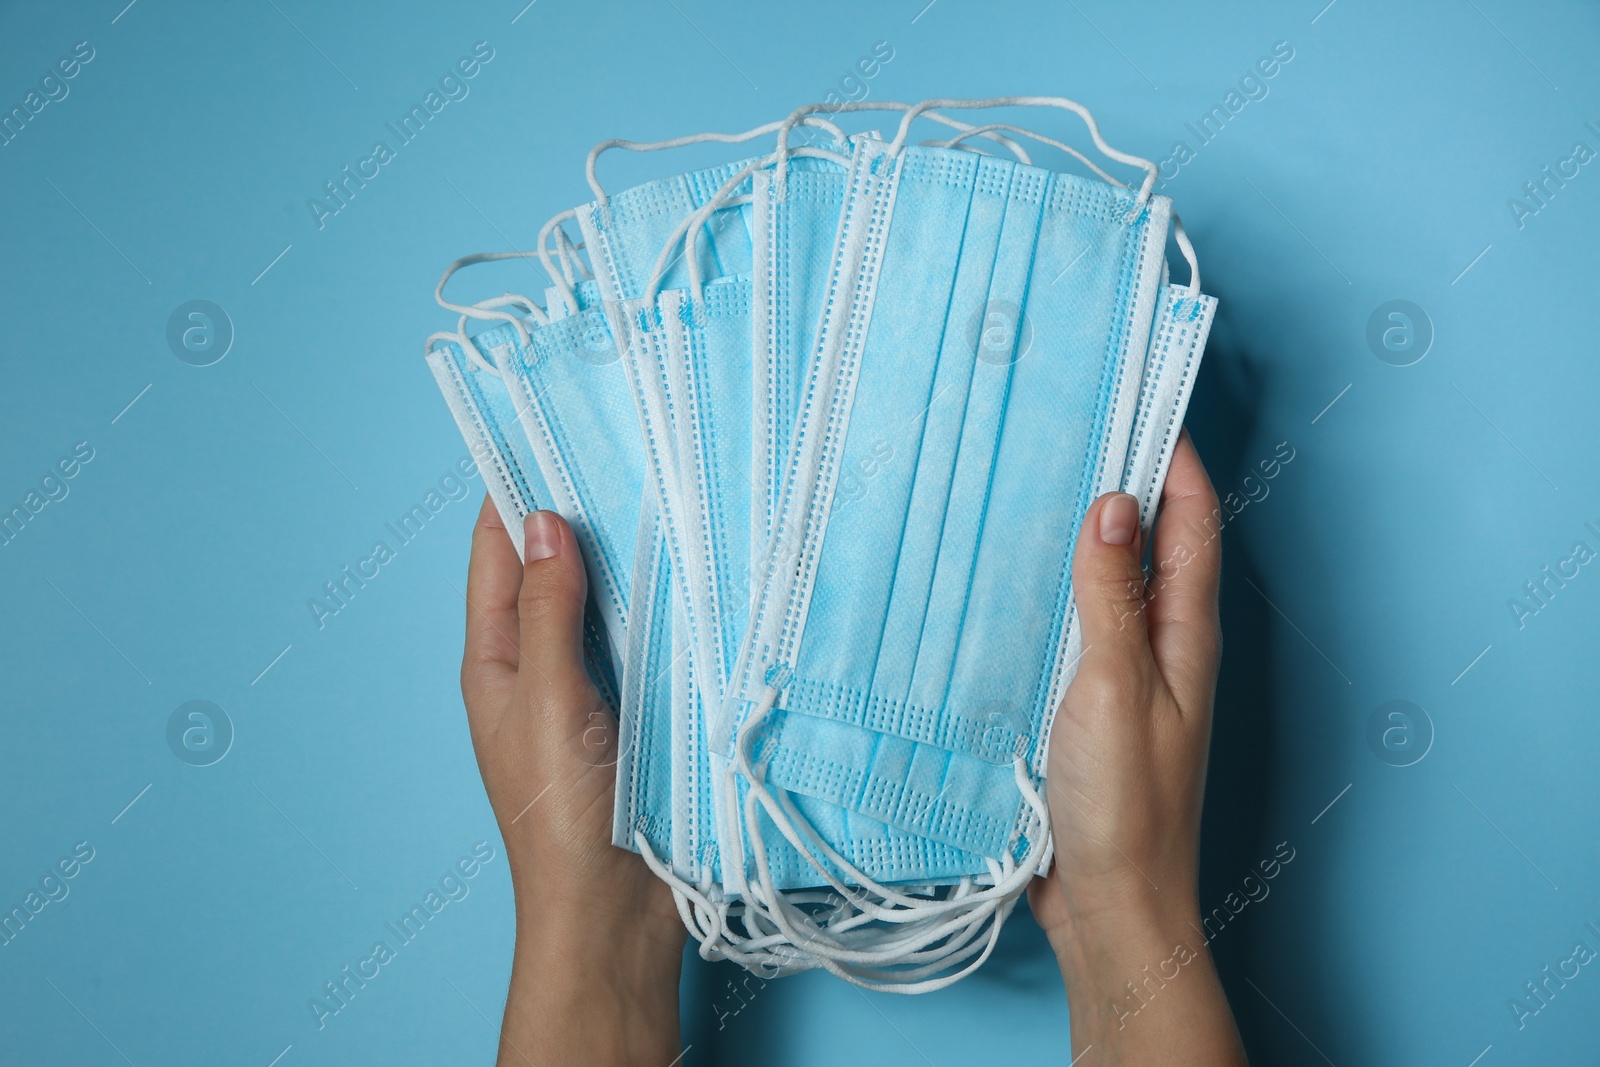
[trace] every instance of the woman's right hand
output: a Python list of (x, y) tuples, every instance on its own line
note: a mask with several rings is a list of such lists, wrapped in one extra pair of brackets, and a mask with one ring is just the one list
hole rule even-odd
[(1090, 506), (1077, 542), (1072, 575), (1084, 652), (1052, 727), (1047, 780), (1055, 846), (1052, 870), (1030, 888), (1030, 902), (1058, 957), (1068, 992), (1074, 1056), (1093, 1046), (1095, 1064), (1243, 1064), (1244, 1053), (1199, 923), (1197, 879), (1200, 817), (1221, 640), (1217, 604), (1220, 569), (1217, 499), (1186, 430), (1176, 446), (1153, 536), (1154, 574), (1146, 581), (1137, 500), (1126, 493), (1107, 494)]

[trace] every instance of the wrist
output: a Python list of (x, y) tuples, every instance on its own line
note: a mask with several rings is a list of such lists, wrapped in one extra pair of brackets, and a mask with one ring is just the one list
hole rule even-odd
[(1170, 890), (1096, 909), (1077, 909), (1050, 934), (1066, 987), (1074, 1054), (1094, 1048), (1095, 1061), (1110, 1067), (1171, 1061), (1175, 1050), (1184, 1049), (1185, 1062), (1240, 1065), (1246, 1061), (1191, 893), (1180, 898)]
[(601, 902), (565, 902), (540, 899), (531, 900), (517, 896), (516, 950), (518, 958), (532, 960), (551, 978), (570, 975), (579, 980), (570, 985), (588, 985), (591, 979), (598, 979), (622, 995), (632, 990), (659, 990), (670, 977), (670, 991), (675, 1001), (685, 933), (676, 921), (670, 925), (642, 921), (638, 914), (617, 914)]
[(601, 919), (594, 908), (583, 914), (573, 909), (519, 902), (512, 986), (508, 1001), (501, 1062), (623, 1064), (670, 1061), (679, 1053), (679, 988), (683, 938), (673, 939), (643, 928), (649, 924)]
[(1179, 957), (1178, 966), (1187, 965), (1188, 957), (1204, 955), (1206, 942), (1195, 900), (1190, 895), (1150, 892), (1097, 903), (1080, 902), (1068, 908), (1069, 919), (1048, 933), (1068, 989), (1120, 989), (1143, 974), (1147, 966), (1155, 973), (1168, 958)]
[[(668, 890), (640, 865), (626, 862), (530, 863), (508, 848), (516, 922), (516, 943), (575, 966), (609, 958), (628, 958), (653, 975), (669, 970), (677, 975), (687, 934)], [(633, 857), (609, 846), (602, 852), (607, 861)]]

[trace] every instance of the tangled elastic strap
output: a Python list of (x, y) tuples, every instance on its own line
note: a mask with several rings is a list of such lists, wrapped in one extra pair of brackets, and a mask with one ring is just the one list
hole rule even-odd
[[(749, 837), (755, 869), (742, 900), (734, 900), (713, 884), (690, 885), (659, 862), (641, 833), (634, 839), (651, 870), (672, 886), (684, 922), (701, 945), (700, 954), (707, 959), (730, 959), (767, 977), (821, 966), (851, 984), (887, 992), (918, 993), (946, 987), (982, 965), (993, 950), (1003, 923), (1049, 852), (1049, 813), (1019, 757), (1013, 763), (1016, 784), (1032, 814), (1029, 847), (1020, 861), (1007, 854), (999, 863), (990, 859), (987, 879), (963, 878), (957, 885), (920, 892), (881, 885), (849, 862), (818, 835), (784, 791), (772, 792), (765, 783), (765, 766), (751, 761), (753, 743), (782, 690), (772, 686), (741, 728), (727, 779), (728, 865), (747, 866), (740, 830)], [(761, 818), (764, 813), (830, 888), (783, 892), (774, 888)], [(747, 789), (741, 805), (739, 794), (741, 778)], [(848, 886), (834, 870), (857, 884)]]

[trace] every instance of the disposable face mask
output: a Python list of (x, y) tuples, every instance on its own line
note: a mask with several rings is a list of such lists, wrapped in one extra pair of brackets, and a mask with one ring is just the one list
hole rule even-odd
[[(581, 323), (572, 317), (590, 313), (600, 300), (594, 281), (577, 279), (570, 242), (557, 230), (563, 243), (562, 272), (573, 285), (552, 307), (558, 321), (537, 321), (537, 309), (522, 298), (506, 297), (475, 306), (480, 314), (519, 304), (534, 315), (480, 334), (472, 343), (475, 350), (500, 364), (491, 372), (462, 359), (459, 364), (478, 395), (493, 398), (492, 405), (478, 404), (478, 409), (491, 411), (492, 434), (515, 457), (514, 468), (532, 470), (539, 478), (544, 506), (563, 510), (576, 521), (584, 506), (595, 499), (594, 486), (578, 487), (575, 475), (554, 444), (573, 429), (564, 421), (548, 422), (530, 397), (530, 388), (549, 388), (545, 378), (562, 376), (549, 365), (564, 358), (570, 372), (572, 352), (603, 364), (612, 350), (604, 321)], [(586, 556), (591, 576), (591, 594), (587, 615), (591, 631), (607, 630), (612, 657), (601, 694), (617, 710), (619, 725), (615, 757), (618, 780), (618, 818), (628, 820), (627, 842), (632, 843), (635, 827), (662, 849), (670, 843), (670, 777), (648, 758), (652, 746), (663, 748), (669, 724), (664, 686), (648, 684), (663, 671), (639, 655), (661, 647), (662, 634), (651, 632), (649, 614), (642, 614), (643, 632), (636, 637), (627, 626), (627, 608), (619, 613), (614, 607), (627, 590), (593, 576), (614, 574), (625, 560), (602, 553), (628, 552), (627, 566), (643, 565), (652, 554), (603, 535), (579, 520), (573, 523), (590, 546)], [(598, 495), (611, 514), (622, 514), (632, 502), (604, 496), (608, 485), (602, 481)], [(600, 611), (593, 591), (613, 597), (611, 612)], [(536, 371), (525, 372), (536, 348), (546, 356)], [(640, 517), (646, 536), (655, 537), (653, 515)], [(604, 750), (584, 748), (581, 758), (605, 758)], [(561, 479), (558, 492), (550, 488), (544, 474)], [(520, 534), (520, 514), (507, 524)], [(593, 409), (579, 406), (573, 412), (580, 418)], [(538, 426), (540, 436), (529, 437), (528, 425)], [(593, 433), (595, 427), (579, 425), (579, 432)], [(549, 256), (543, 256), (547, 270), (553, 270)], [(556, 324), (555, 336), (542, 332)], [(575, 334), (583, 348), (570, 344)], [(544, 248), (549, 226), (539, 242)]]
[[(816, 507), (804, 517), (806, 565), (768, 585), (728, 711), (747, 720), (742, 770), (772, 784), (882, 812), (893, 822), (997, 856), (1020, 848), (1037, 860), (1043, 808), (1024, 773), (1066, 681), (1071, 541), (1088, 499), (1120, 484), (1153, 312), (1166, 226), (1166, 204), (1104, 186), (1016, 166), (897, 146), (859, 145), (834, 272), (843, 295), (824, 324), (807, 409), (816, 419), (798, 435), (789, 498)], [(908, 378), (888, 353), (905, 349), (941, 352), (926, 379)], [(950, 315), (929, 324), (903, 313), (927, 304), (929, 292), (949, 293)], [(815, 771), (824, 762), (858, 777), (838, 788)], [(757, 751), (748, 729), (769, 717)], [(933, 517), (931, 530), (907, 524), (906, 516)], [(1040, 467), (1064, 452), (1071, 461), (1057, 470)], [(1029, 438), (1034, 427), (1052, 430), (1050, 441)], [(847, 589), (829, 575), (854, 575)]]
[(571, 523), (589, 569), (591, 596), (598, 602), (607, 626), (625, 643), (630, 574), (638, 547), (643, 460), (633, 422), (631, 397), (603, 312), (592, 308), (573, 313), (530, 333), (526, 344), (504, 343), (491, 349), (552, 494), (555, 509)]
[[(550, 496), (530, 447), (521, 432), (514, 406), (501, 378), (480, 366), (486, 350), (512, 334), (510, 327), (501, 327), (472, 342), (478, 361), (468, 358), (455, 335), (437, 334), (429, 338), (426, 360), (483, 478), (491, 499), (520, 557), (523, 551), (522, 520), (529, 512), (548, 506)], [(589, 672), (603, 698), (614, 703), (618, 698), (617, 673), (609, 642), (592, 601), (585, 611), (584, 646)]]
[[(788, 560), (798, 543), (794, 531), (784, 528), (775, 559), (766, 557), (795, 426), (827, 289), (828, 273), (844, 201), (848, 162), (823, 156), (790, 158), (784, 183), (775, 186), (771, 170), (755, 170), (751, 177), (752, 280), (756, 297), (752, 311), (753, 458), (752, 559), (773, 565)], [(1022, 162), (1031, 162), (1021, 145), (992, 127), (977, 127), (931, 112), (927, 117), (962, 131), (964, 137), (977, 136), (997, 142)], [(910, 111), (911, 105), (895, 102), (847, 103), (837, 111)], [(874, 130), (848, 139), (881, 139)]]
[[(876, 190), (874, 207), (894, 212), (878, 278), (853, 304), (874, 303), (860, 363), (842, 360), (825, 408), (851, 420), (842, 451), (824, 452), (820, 427), (796, 456), (790, 479), (813, 480), (827, 514), (807, 516), (807, 529), (826, 528), (816, 563), (763, 605), (762, 621), (772, 620), (751, 644), (773, 650), (742, 672), (740, 699), (754, 705), (764, 695), (769, 668), (791, 671), (784, 708), (831, 721), (830, 727), (776, 715), (764, 751), (773, 783), (842, 804), (960, 847), (997, 857), (1013, 845), (1021, 803), (1009, 771), (1044, 722), (1054, 660), (1065, 634), (1071, 538), (1103, 471), (1114, 468), (1118, 484), (1139, 375), (1125, 351), (1131, 337), (1148, 338), (1165, 227), (1159, 202), (1126, 224), (1132, 197), (1115, 198), (1113, 188), (941, 149), (908, 148), (898, 161), (864, 144), (856, 166), (870, 181), (875, 166), (900, 172)], [(895, 349), (939, 352), (939, 359), (902, 370), (891, 355)], [(946, 317), (921, 317), (917, 296), (949, 293)], [(786, 728), (804, 733), (785, 745)], [(856, 773), (840, 781), (839, 765)]]
[(618, 708), (618, 785), (614, 810), (613, 843), (638, 852), (640, 838), (650, 852), (674, 855), (679, 828), (673, 812), (672, 764), (661, 755), (672, 752), (678, 723), (674, 710), (674, 672), (683, 637), (673, 626), (671, 572), (658, 510), (652, 497), (646, 497), (641, 511), (630, 585), (629, 622)]
[[(702, 617), (721, 616), (719, 647), (699, 658), (724, 668), (743, 629), (745, 614), (735, 598), (746, 589), (748, 555), (727, 548), (737, 540), (733, 531), (715, 526), (717, 517), (752, 512), (751, 549), (765, 542), (766, 532), (744, 491), (744, 472), (727, 458), (740, 456), (739, 441), (750, 421), (740, 391), (751, 370), (735, 349), (751, 332), (745, 323), (742, 278), (707, 286), (702, 302), (685, 305), (678, 294), (663, 294), (663, 306), (645, 310), (644, 318), (662, 324), (654, 345), (644, 345), (647, 365), (635, 372), (643, 383), (659, 382), (658, 412), (645, 415), (647, 436), (653, 425), (672, 428), (673, 448), (649, 447), (651, 455), (672, 455), (689, 485), (665, 492), (688, 500), (679, 507), (688, 528), (688, 561), (712, 560), (707, 572), (688, 585), (704, 592), (693, 610)], [(758, 203), (756, 271), (766, 298), (754, 304), (772, 317), (755, 328), (755, 406), (770, 413), (765, 422), (774, 440), (786, 437), (793, 423), (772, 411), (793, 410), (789, 384), (762, 387), (762, 369), (770, 369), (766, 382), (795, 378), (804, 338), (814, 334), (821, 287), (807, 291), (803, 284), (818, 260), (826, 262), (842, 198), (842, 166), (808, 159), (820, 167), (814, 188), (788, 189), (781, 202)], [(822, 837), (854, 864), (892, 868), (894, 876), (928, 882), (949, 881), (987, 870), (981, 859), (833, 805), (807, 801), (807, 815)], [(772, 832), (775, 846), (764, 855), (772, 881), (781, 888), (814, 884), (818, 876)], [(699, 828), (704, 822), (675, 812), (675, 824)], [(674, 729), (680, 741), (692, 736), (693, 723)], [(652, 357), (656, 349), (666, 354), (665, 363)], [(687, 419), (693, 427), (685, 432), (678, 420)]]
[[(647, 144), (619, 141), (601, 143), (590, 155), (587, 169), (596, 200), (569, 213), (578, 223), (597, 273), (597, 286), (609, 314), (620, 301), (637, 297), (656, 264), (661, 247), (689, 213), (703, 204), (740, 165), (735, 164), (666, 179), (609, 196), (596, 179), (596, 164), (602, 152), (615, 147), (648, 152), (703, 140), (739, 141), (758, 134), (760, 130), (741, 135), (703, 135)], [(637, 599), (654, 613), (646, 624), (651, 639), (638, 647), (656, 653), (646, 665), (631, 662), (627, 673), (638, 685), (623, 684), (633, 694), (646, 684), (656, 704), (640, 721), (671, 722), (670, 747), (642, 730), (646, 744), (637, 752), (641, 778), (670, 779), (672, 806), (682, 809), (706, 775), (697, 772), (693, 758), (705, 759), (700, 737), (698, 705), (684, 677), (686, 636), (683, 626), (662, 610), (671, 583), (671, 560), (664, 555), (635, 570), (636, 575), (649, 575), (650, 584)], [(619, 778), (619, 806), (613, 839), (627, 847), (670, 855), (674, 868), (700, 872), (707, 859), (714, 865), (715, 842), (699, 832), (693, 821), (672, 815), (673, 839), (667, 849), (651, 833), (652, 818), (638, 815), (638, 807), (624, 792), (635, 787)], [(736, 217), (713, 229), (708, 251), (716, 270), (737, 269), (748, 265), (749, 235)], [(638, 440), (630, 402), (626, 413), (610, 408), (616, 427), (632, 441)], [(630, 476), (643, 476), (643, 452), (634, 452)], [(559, 279), (549, 297), (553, 306), (561, 304)], [(662, 653), (671, 650), (670, 670), (662, 670)], [(668, 263), (667, 275), (682, 267)]]
[[(571, 521), (589, 569), (592, 596), (617, 649), (625, 645), (629, 577), (636, 549), (643, 461), (612, 333), (596, 298), (628, 292), (634, 277), (653, 267), (661, 233), (668, 232), (686, 214), (715, 189), (726, 167), (648, 183), (607, 199), (601, 189), (599, 203), (559, 214), (541, 230), (537, 252), (551, 280), (549, 307), (558, 310), (544, 315), (529, 300), (518, 298), (539, 320), (533, 330), (494, 303), (465, 307), (443, 300), (443, 287), (453, 272), (471, 263), (527, 256), (523, 253), (482, 254), (457, 261), (441, 280), (436, 296), (444, 306), (478, 317), (507, 319), (518, 336), (499, 334), (489, 352), (510, 391), (512, 403), (551, 493), (553, 507)], [(593, 215), (607, 204), (614, 224), (602, 231), (602, 281), (578, 280), (579, 273), (587, 273), (560, 223), (579, 215)], [(737, 240), (728, 242), (729, 255), (738, 255)]]
[(762, 559), (771, 536), (797, 411), (824, 298), (828, 268), (843, 202), (846, 168), (826, 160), (796, 160), (782, 200), (774, 194), (771, 171), (757, 171), (752, 178), (753, 289), (758, 296), (752, 310), (751, 402), (752, 494), (750, 546), (753, 560)]
[[(612, 626), (626, 625), (620, 676), (617, 796), (612, 840), (621, 846), (672, 855), (674, 848), (674, 776), (671, 755), (680, 714), (674, 712), (673, 657), (683, 637), (675, 639), (671, 606), (671, 569), (654, 500), (643, 493), (644, 464), (631, 397), (600, 299), (586, 300), (585, 288), (600, 296), (597, 283), (580, 283), (571, 304), (558, 283), (550, 292), (551, 307), (562, 308), (545, 328), (531, 333), (529, 346), (497, 349), (499, 365), (522, 412), (523, 424), (547, 470), (557, 507), (573, 524), (592, 574), (599, 577), (598, 590), (614, 608)], [(643, 269), (610, 249), (611, 266)], [(632, 190), (617, 197), (625, 206), (640, 196)]]
[(1133, 440), (1128, 453), (1121, 490), (1139, 498), (1142, 525), (1147, 531), (1153, 523), (1159, 495), (1181, 429), (1216, 306), (1215, 298), (1196, 294), (1192, 286), (1186, 290), (1162, 286), (1139, 399)]
[[(673, 535), (668, 538), (691, 577), (679, 587), (687, 596), (680, 605), (674, 633), (695, 628), (687, 622), (692, 615), (703, 621), (704, 647), (691, 646), (678, 678), (693, 700), (692, 712), (680, 722), (677, 711), (686, 701), (675, 697), (674, 762), (689, 762), (696, 772), (674, 788), (674, 827), (690, 845), (675, 847), (674, 866), (680, 878), (720, 881), (710, 844), (721, 834), (710, 826), (713, 811), (704, 787), (719, 780), (710, 770), (697, 712), (703, 690), (719, 695), (720, 677), (701, 678), (698, 665), (709, 664), (719, 677), (738, 648), (747, 616), (750, 540), (740, 540), (752, 497), (748, 467), (751, 402), (751, 295), (748, 277), (691, 283), (699, 298), (677, 290), (662, 292), (656, 302), (631, 304), (625, 320), (641, 322), (630, 336), (629, 364), (639, 396), (648, 455)], [(921, 880), (952, 880), (987, 869), (982, 859), (832, 805), (808, 801), (808, 817), (833, 847), (853, 864), (888, 863)], [(819, 879), (811, 863), (786, 850), (774, 831), (775, 847), (764, 855), (774, 884), (786, 889), (815, 885)]]
[[(673, 797), (684, 795), (689, 774), (669, 754), (691, 709), (673, 687), (673, 669), (684, 640), (667, 609), (672, 566), (660, 547), (659, 519), (650, 500), (641, 510), (643, 463), (630, 400), (622, 387), (614, 340), (602, 307), (635, 294), (655, 262), (662, 239), (723, 182), (729, 167), (676, 176), (608, 196), (594, 179), (594, 162), (608, 146), (652, 151), (681, 141), (642, 145), (622, 141), (603, 144), (591, 154), (590, 174), (597, 201), (554, 217), (542, 230), (537, 247), (552, 284), (546, 291), (547, 323), (529, 334), (527, 345), (503, 344), (493, 350), (559, 510), (572, 521), (610, 627), (622, 649), (618, 781), (613, 840), (622, 845), (666, 854), (705, 848), (691, 837), (675, 844), (671, 831), (686, 824), (672, 815)], [(736, 263), (749, 259), (748, 238), (741, 225), (717, 228), (709, 249), (716, 260)], [(568, 238), (562, 222), (583, 219), (590, 235), (576, 244)], [(599, 280), (585, 280), (580, 248), (599, 266)]]

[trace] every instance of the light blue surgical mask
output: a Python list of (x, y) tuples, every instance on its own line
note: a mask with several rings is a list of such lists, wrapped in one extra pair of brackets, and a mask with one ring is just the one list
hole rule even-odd
[(1159, 496), (1182, 426), (1217, 303), (1211, 296), (1195, 295), (1194, 284), (1184, 289), (1163, 285), (1157, 299), (1158, 308), (1142, 382), (1133, 439), (1128, 452), (1121, 489), (1139, 499), (1142, 525), (1147, 531), (1153, 523)]
[[(455, 334), (436, 334), (429, 338), (426, 360), (460, 432), (482, 474), (491, 499), (520, 557), (523, 553), (522, 520), (529, 512), (549, 506), (551, 498), (502, 378), (482, 368), (490, 348), (515, 335), (510, 326), (496, 328), (470, 341), (478, 360), (468, 358)], [(603, 697), (615, 706), (618, 699), (617, 667), (604, 626), (592, 600), (586, 608), (584, 634), (585, 657), (591, 675)]]
[(752, 484), (751, 559), (760, 559), (772, 535), (776, 510), (805, 376), (825, 296), (827, 273), (844, 199), (846, 168), (825, 159), (795, 160), (782, 200), (775, 195), (770, 169), (752, 175), (752, 279), (757, 298), (752, 308), (751, 403)]
[[(640, 511), (644, 459), (631, 400), (618, 390), (620, 372), (608, 319), (618, 301), (635, 297), (657, 261), (662, 241), (724, 184), (735, 165), (671, 177), (608, 196), (593, 178), (594, 162), (608, 146), (652, 150), (703, 139), (741, 140), (747, 135), (708, 135), (652, 144), (606, 143), (591, 153), (590, 172), (597, 201), (554, 217), (540, 233), (539, 249), (553, 285), (547, 291), (548, 325), (531, 334), (526, 350), (506, 346), (496, 351), (561, 511), (572, 519), (599, 586), (612, 594), (614, 607), (627, 597), (628, 630), (620, 706), (622, 763), (619, 768), (614, 841), (627, 847), (669, 857), (675, 867), (687, 870), (700, 857), (716, 858), (714, 834), (696, 834), (696, 822), (674, 813), (708, 776), (690, 761), (705, 759), (698, 704), (673, 668), (683, 663), (684, 630), (662, 607), (673, 584), (671, 560), (644, 533), (659, 537), (653, 499), (646, 495)], [(749, 261), (749, 235), (734, 211), (700, 251), (714, 271)], [(632, 541), (614, 534), (632, 513), (640, 521)], [(589, 254), (597, 280), (584, 282), (580, 248)], [(562, 224), (576, 219), (585, 240), (571, 242)], [(633, 564), (629, 587), (615, 580), (630, 557)], [(546, 252), (553, 240), (559, 262)], [(588, 286), (598, 299), (583, 299)]]
[(646, 496), (641, 510), (630, 584), (629, 620), (618, 706), (618, 772), (612, 843), (639, 852), (640, 842), (656, 855), (673, 856), (679, 829), (673, 810), (673, 770), (669, 757), (675, 744), (676, 718), (674, 711), (673, 674), (682, 637), (673, 626), (671, 567), (660, 519), (653, 497)]
[[(544, 465), (557, 509), (572, 521), (602, 604), (610, 606), (611, 627), (626, 626), (620, 675), (617, 787), (613, 832), (614, 844), (667, 856), (675, 854), (673, 800), (682, 793), (672, 755), (675, 719), (672, 659), (683, 635), (673, 633), (671, 568), (654, 499), (644, 492), (644, 458), (632, 402), (604, 306), (601, 282), (574, 279), (576, 256), (564, 257), (548, 296), (551, 322), (531, 334), (528, 346), (497, 349), (497, 360), (521, 412), (524, 427)], [(611, 199), (621, 220), (607, 230), (598, 256), (611, 292), (654, 264), (653, 234), (672, 227), (697, 204), (688, 193), (720, 174), (685, 175), (622, 192)], [(554, 221), (560, 248), (579, 247), (566, 239), (559, 215)], [(567, 215), (593, 214), (579, 208)]]
[(630, 577), (636, 552), (643, 484), (643, 455), (633, 421), (632, 399), (605, 316), (597, 307), (578, 311), (529, 333), (527, 344), (503, 343), (491, 349), (550, 490), (555, 510), (569, 521), (581, 546), (590, 576), (590, 595), (598, 602), (607, 625), (625, 642)]
[[(669, 654), (674, 648), (673, 617), (660, 609), (671, 586), (669, 561), (659, 553), (654, 509), (642, 506), (643, 458), (631, 401), (621, 389), (617, 352), (603, 308), (605, 299), (631, 298), (654, 264), (663, 238), (724, 182), (729, 166), (652, 182), (608, 197), (595, 181), (597, 202), (556, 215), (541, 229), (537, 253), (550, 279), (544, 315), (493, 335), (489, 353), (508, 386), (512, 404), (556, 509), (572, 521), (591, 575), (591, 592), (620, 651), (619, 758), (614, 840), (626, 847), (672, 852), (672, 819), (673, 780), (693, 777), (671, 761), (672, 723), (688, 711), (674, 707)], [(717, 263), (748, 260), (748, 235), (737, 225), (715, 228), (709, 251)], [(581, 218), (592, 225), (592, 236), (575, 243), (563, 225)], [(599, 281), (578, 254), (581, 249), (601, 268)], [(671, 142), (627, 147), (649, 150), (686, 141)], [(642, 576), (647, 584), (635, 591), (630, 584)], [(483, 312), (479, 317), (502, 317), (507, 313)], [(508, 257), (498, 254), (463, 261)]]
[[(1011, 761), (1027, 750), (1046, 714), (1047, 679), (1065, 638), (1068, 589), (1062, 566), (1099, 469), (1122, 468), (1117, 429), (1140, 382), (1125, 349), (1131, 337), (1148, 338), (1165, 227), (1159, 202), (1128, 223), (1132, 197), (1108, 186), (944, 149), (908, 148), (896, 158), (883, 146), (863, 144), (856, 168), (880, 186), (873, 206), (892, 213), (878, 275), (853, 302), (873, 313), (858, 359), (847, 355), (817, 412), (850, 419), (842, 450), (823, 450), (820, 426), (803, 441), (790, 469), (790, 483), (812, 481), (805, 527), (816, 531), (800, 554), (817, 562), (769, 583), (752, 648), (771, 648), (735, 678), (750, 705), (764, 696), (767, 670), (788, 667), (792, 675), (763, 749), (772, 783), (845, 805), (968, 850), (999, 857), (1015, 844), (1022, 798), (1011, 785)], [(782, 743), (788, 710), (837, 723), (825, 732), (841, 748), (817, 747), (816, 724), (802, 723), (807, 745)], [(947, 315), (921, 316), (929, 292), (948, 297)], [(937, 360), (895, 361), (895, 350), (939, 353)]]
[[(713, 825), (715, 795), (707, 796), (704, 783), (721, 781), (708, 762), (698, 704), (703, 695), (718, 696), (720, 680), (702, 681), (700, 663), (723, 672), (742, 638), (748, 613), (750, 539), (740, 540), (753, 495), (747, 462), (751, 421), (751, 280), (740, 277), (717, 279), (699, 288), (663, 291), (653, 306), (640, 300), (624, 319), (639, 322), (630, 337), (629, 363), (641, 405), (641, 416), (669, 526), (677, 532), (668, 539), (689, 575), (674, 630), (696, 630), (691, 615), (703, 621), (704, 646), (693, 642), (680, 666), (679, 687), (689, 698), (690, 711), (675, 728), (674, 764), (694, 769), (688, 780), (674, 778), (674, 829), (699, 847), (675, 848), (675, 875), (695, 883), (682, 888), (714, 896), (711, 884), (726, 877), (708, 843), (722, 841), (723, 827)], [(921, 882), (952, 881), (988, 870), (984, 859), (837, 806), (807, 798), (802, 802), (809, 822), (849, 864), (888, 864)], [(840, 879), (843, 872), (822, 856), (806, 861), (771, 827), (762, 857), (770, 883), (785, 891), (818, 885), (817, 863)], [(702, 937), (704, 954), (743, 954), (744, 947), (719, 942), (719, 930)], [(674, 700), (675, 715), (687, 703), (681, 695)]]
[[(820, 335), (779, 519), (806, 531), (800, 565), (782, 571), (764, 588), (719, 732), (745, 779), (837, 803), (997, 859), (1013, 893), (1043, 858), (1045, 813), (1036, 789), (1044, 729), (1069, 677), (1070, 561), (1073, 538), (1087, 504), (1101, 490), (1120, 487), (1154, 314), (1168, 219), (1168, 203), (1113, 186), (935, 148), (903, 147), (905, 123), (892, 145), (858, 144), (832, 274), (838, 281)], [(1106, 147), (1090, 127), (1104, 155), (1154, 169)], [(931, 301), (950, 310), (942, 317), (919, 314)], [(939, 354), (937, 359), (896, 360), (905, 351)]]
[[(781, 412), (793, 413), (792, 395), (773, 396), (759, 384), (747, 402), (752, 366), (778, 368), (765, 381), (791, 380), (781, 388), (787, 394), (802, 364), (821, 304), (820, 286), (808, 292), (801, 274), (815, 272), (817, 259), (826, 262), (842, 198), (843, 161), (809, 160), (832, 185), (819, 184), (813, 197), (790, 189), (781, 201), (758, 206), (756, 259), (764, 298), (753, 303), (772, 312), (771, 329), (754, 328), (754, 360), (741, 359), (739, 347), (753, 333), (746, 316), (746, 279), (724, 279), (705, 287), (699, 301), (678, 292), (663, 293), (659, 306), (632, 309), (642, 325), (631, 351), (640, 364), (634, 374), (645, 401), (644, 421), (651, 456), (668, 456), (677, 471), (663, 471), (663, 493), (677, 499), (688, 568), (706, 560), (705, 573), (686, 584), (694, 600), (692, 614), (723, 619), (714, 646), (697, 657), (724, 670), (744, 630), (750, 552), (742, 552), (726, 518), (751, 512), (752, 497), (767, 494), (748, 490), (739, 462), (741, 439), (748, 437), (752, 408), (767, 411), (774, 438), (789, 436)], [(805, 798), (806, 819), (846, 862), (925, 884), (953, 881), (988, 870), (983, 859), (835, 805)], [(805, 861), (769, 826), (761, 859), (771, 884), (781, 889), (816, 885), (818, 857)], [(691, 797), (684, 813), (683, 790), (675, 790), (675, 824), (705, 836), (704, 821), (692, 813), (705, 800)], [(750, 549), (765, 544), (766, 529), (753, 520)], [(779, 239), (764, 229), (776, 219), (789, 230)], [(823, 857), (819, 864), (836, 879), (844, 873)], [(674, 733), (685, 740), (693, 729), (693, 718)], [(691, 291), (696, 285), (691, 259)]]
[[(475, 317), (508, 319), (517, 336), (502, 334), (488, 351), (505, 378), (513, 404), (551, 494), (553, 507), (571, 522), (589, 570), (592, 596), (617, 650), (625, 644), (629, 577), (633, 563), (642, 494), (643, 458), (610, 326), (600, 307), (608, 296), (632, 295), (633, 277), (647, 276), (655, 261), (661, 238), (720, 185), (727, 167), (650, 182), (588, 205), (555, 215), (540, 232), (537, 251), (551, 282), (550, 313), (544, 313), (525, 298), (518, 298), (537, 320), (533, 329), (495, 303), (465, 307), (444, 300), (443, 288), (453, 272), (472, 263), (533, 255), (528, 253), (485, 253), (457, 261), (442, 278), (435, 296), (441, 304)], [(599, 240), (571, 241), (562, 224), (575, 218), (603, 213), (612, 225), (601, 229)], [(603, 266), (598, 280), (585, 280), (577, 249), (586, 246), (592, 261)], [(727, 254), (738, 255), (738, 240), (730, 239)]]

